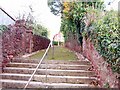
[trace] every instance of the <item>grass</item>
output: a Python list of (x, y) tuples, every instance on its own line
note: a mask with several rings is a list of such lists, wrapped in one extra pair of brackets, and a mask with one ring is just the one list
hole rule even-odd
[[(77, 60), (77, 58), (74, 52), (71, 51), (64, 47), (59, 47), (55, 46), (54, 49), (54, 58), (53, 55), (53, 48), (51, 47), (47, 55), (46, 59), (49, 60)], [(29, 57), (32, 59), (40, 59), (43, 55), (45, 52), (45, 50), (41, 50), (41, 51), (36, 54), (35, 54)]]

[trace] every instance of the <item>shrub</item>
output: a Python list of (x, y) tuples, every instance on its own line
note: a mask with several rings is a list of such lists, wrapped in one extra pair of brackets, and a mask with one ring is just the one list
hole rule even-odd
[(91, 34), (91, 38), (96, 48), (99, 52), (106, 60), (111, 66), (112, 70), (115, 72), (116, 72), (120, 73), (120, 29), (118, 29), (118, 16), (117, 12), (113, 11), (106, 12), (106, 16), (105, 14), (102, 18), (100, 18), (94, 22), (93, 26), (94, 28), (94, 29)]

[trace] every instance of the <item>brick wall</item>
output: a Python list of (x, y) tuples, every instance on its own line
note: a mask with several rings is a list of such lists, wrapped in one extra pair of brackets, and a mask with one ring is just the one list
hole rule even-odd
[(88, 37), (88, 39), (85, 39), (84, 37), (83, 42), (83, 55), (89, 59), (92, 63), (95, 68), (93, 69), (98, 75), (99, 81), (101, 82), (99, 82), (101, 86), (103, 86), (107, 83), (109, 83), (110, 87), (113, 88), (118, 87), (118, 83), (119, 83), (117, 79), (116, 80), (116, 76), (118, 76), (118, 74), (116, 73), (112, 73), (112, 71), (108, 63), (107, 62), (106, 63), (104, 59), (98, 52), (95, 48), (93, 44)]

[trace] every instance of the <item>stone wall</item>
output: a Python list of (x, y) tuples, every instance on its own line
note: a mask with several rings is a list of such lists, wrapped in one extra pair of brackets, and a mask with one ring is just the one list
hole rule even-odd
[[(6, 66), (7, 63), (11, 61), (13, 57), (18, 56), (25, 55), (23, 54), (34, 52), (38, 50), (44, 49), (47, 48), (48, 44), (49, 45), (50, 40), (46, 38), (39, 36), (33, 35), (32, 30), (32, 28), (31, 27), (27, 27), (25, 21), (23, 20), (19, 20), (17, 21), (16, 21), (15, 25), (11, 26), (8, 26), (8, 30), (5, 30), (2, 34), (2, 54), (1, 54), (3, 58), (3, 62), (2, 60), (0, 60), (2, 63), (2, 67)], [(35, 43), (36, 42), (38, 43)]]
[(111, 88), (115, 88), (118, 87), (118, 83), (119, 83), (117, 78), (115, 78), (119, 75), (117, 73), (113, 73), (110, 67), (110, 66), (98, 52), (95, 48), (93, 44), (88, 37), (88, 39), (85, 39), (84, 37), (83, 42), (83, 55), (91, 61), (93, 66), (94, 66), (93, 70), (97, 73), (99, 79), (99, 83), (102, 87), (106, 84), (109, 83), (109, 84)]
[(81, 52), (81, 48), (79, 44), (76, 42), (71, 42), (73, 43), (69, 42), (66, 42), (65, 45), (65, 47), (69, 48), (69, 49), (77, 52)]
[(1, 74), (2, 64), (3, 59), (2, 54), (2, 34), (0, 34), (0, 72)]
[(78, 44), (77, 37), (75, 35), (71, 35), (71, 33), (69, 38), (65, 43), (65, 47), (69, 48), (69, 49), (77, 52), (81, 52), (82, 51), (82, 47), (81, 49), (80, 44)]
[[(2, 34), (0, 34), (0, 73), (2, 73), (2, 60), (3, 62), (2, 53)], [(2, 88), (2, 83), (0, 81), (0, 88)], [(0, 75), (0, 80), (2, 78)]]
[(26, 32), (27, 28), (25, 26), (25, 21), (23, 20), (18, 20), (20, 21), (16, 21), (15, 25), (11, 26), (8, 26), (8, 30), (5, 30), (2, 35), (2, 40), (3, 38), (2, 42), (3, 56), (3, 61), (2, 63), (3, 67), (9, 62), (10, 62), (11, 59), (15, 56), (22, 55), (26, 53), (26, 49), (27, 49), (25, 44), (27, 39), (27, 34)]
[(44, 37), (36, 35), (34, 35), (33, 38), (33, 50), (32, 51), (34, 52), (38, 50), (45, 49), (47, 48), (50, 42), (50, 40)]

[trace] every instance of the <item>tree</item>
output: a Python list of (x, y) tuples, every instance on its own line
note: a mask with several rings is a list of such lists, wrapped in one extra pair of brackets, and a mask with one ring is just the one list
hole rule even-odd
[(46, 37), (48, 36), (48, 33), (47, 28), (46, 28), (39, 24), (34, 24), (33, 27), (33, 34), (34, 34)]
[(51, 11), (54, 15), (60, 15), (62, 12), (62, 4), (60, 0), (48, 0), (48, 5)]
[[(68, 34), (66, 33), (70, 32), (74, 34), (76, 32), (78, 42), (82, 47), (82, 32), (86, 29), (84, 28), (89, 27), (94, 20), (95, 19), (94, 16), (94, 10), (101, 9), (103, 8), (103, 2), (99, 2), (102, 0), (94, 0), (97, 2), (67, 2), (63, 1), (65, 2), (60, 2), (60, 0), (52, 0), (51, 4), (48, 4), (48, 5), (50, 8), (52, 13), (55, 14), (53, 13), (57, 12), (57, 14), (61, 12), (62, 15), (61, 16), (62, 20), (61, 29), (65, 29), (64, 30), (60, 30), (64, 33), (62, 34), (67, 34), (63, 36), (68, 37)], [(55, 1), (56, 3), (59, 2), (61, 3), (57, 5), (57, 6), (57, 8), (56, 8), (55, 5), (56, 7)], [(59, 9), (59, 12), (58, 9), (57, 10), (58, 7)], [(87, 20), (85, 19), (86, 17), (87, 19)], [(93, 13), (90, 12), (92, 11)], [(50, 3), (50, 0), (49, 1)]]

